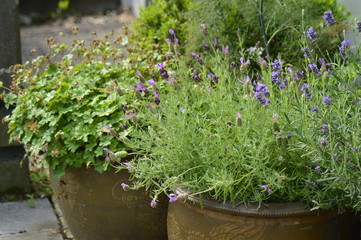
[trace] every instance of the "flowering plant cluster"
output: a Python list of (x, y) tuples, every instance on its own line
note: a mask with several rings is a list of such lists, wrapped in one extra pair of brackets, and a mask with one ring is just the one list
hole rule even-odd
[[(303, 68), (297, 68), (288, 64), (286, 59), (252, 58), (244, 51), (236, 63), (229, 58), (231, 48), (211, 39), (204, 39), (202, 44), (204, 48), (203, 52), (192, 53), (194, 60), (191, 64), (186, 60), (187, 56), (174, 55), (174, 61), (166, 67), (173, 70), (171, 80), (172, 87), (166, 92), (160, 91), (156, 96), (162, 100), (153, 108), (141, 108), (150, 121), (148, 128), (138, 128), (133, 134), (131, 139), (127, 138), (121, 140), (140, 156), (119, 167), (128, 169), (132, 175), (134, 185), (123, 187), (136, 189), (143, 186), (152, 188), (152, 207), (156, 207), (158, 195), (164, 192), (169, 196), (169, 201), (173, 202), (181, 198), (196, 196), (209, 198), (223, 202), (230, 201), (234, 204), (241, 204), (279, 202), (302, 202), (312, 209), (327, 209), (335, 206), (341, 209), (348, 207), (361, 211), (361, 193), (359, 187), (361, 176), (361, 154), (359, 149), (361, 136), (360, 122), (361, 116), (361, 84), (360, 49), (351, 52), (348, 40), (339, 41), (339, 56), (332, 60), (324, 56), (320, 57), (314, 54), (312, 50), (317, 44), (317, 33), (311, 28), (305, 31), (303, 44), (304, 60)], [(331, 27), (335, 22), (331, 11), (324, 14), (325, 27)], [(177, 187), (186, 190), (187, 194), (178, 196)], [(201, 25), (199, 30), (206, 34), (207, 25)], [(159, 68), (164, 76), (165, 68), (162, 63)], [(355, 28), (359, 32), (360, 21)]]
[(88, 46), (83, 40), (74, 40), (71, 46), (59, 43), (53, 38), (47, 39), (50, 51), (48, 55), (38, 57), (33, 60), (22, 65), (17, 65), (11, 70), (15, 71), (11, 88), (4, 100), (7, 106), (13, 105), (15, 108), (5, 120), (8, 124), (12, 140), (20, 142), (28, 146), (30, 156), (43, 156), (42, 160), (47, 162), (56, 178), (61, 176), (67, 166), (78, 167), (85, 166), (93, 166), (99, 172), (109, 169), (113, 161), (113, 153), (108, 149), (118, 149), (117, 158), (121, 159), (127, 156), (130, 149), (113, 137), (118, 134), (122, 137), (130, 136), (135, 122), (140, 127), (144, 121), (144, 115), (137, 112), (138, 106), (145, 102), (150, 106), (156, 105), (157, 99), (156, 91), (163, 86), (153, 80), (145, 81), (153, 72), (140, 74), (136, 69), (144, 71), (155, 62), (162, 58), (154, 48), (152, 56), (128, 54), (128, 58), (124, 58), (124, 48), (131, 52), (133, 45), (129, 45), (129, 38), (111, 33), (101, 38), (96, 37)]

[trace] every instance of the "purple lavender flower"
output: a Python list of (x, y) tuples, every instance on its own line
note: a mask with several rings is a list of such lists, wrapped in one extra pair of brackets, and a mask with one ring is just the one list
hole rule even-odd
[(204, 62), (200, 56), (201, 55), (199, 55), (196, 53), (192, 53), (192, 56), (194, 56), (200, 64), (204, 64)]
[(123, 110), (125, 110), (125, 112), (128, 108), (128, 106), (126, 105), (122, 105)]
[(319, 70), (316, 64), (312, 63), (311, 62), (308, 66), (310, 70), (314, 73), (319, 76), (323, 75), (322, 74)]
[(178, 196), (176, 194), (172, 193), (170, 193), (169, 196), (170, 197), (169, 202), (172, 203), (178, 200)]
[(325, 19), (326, 23), (325, 22), (326, 26), (331, 26), (335, 24), (336, 22), (334, 18), (333, 14), (331, 10), (325, 12), (323, 17), (321, 18)]
[(161, 75), (164, 79), (168, 79), (169, 77), (167, 70), (164, 69), (164, 64), (162, 61), (161, 64), (160, 62), (158, 66), (155, 67), (158, 68), (160, 71)]
[(248, 75), (246, 76), (244, 81), (242, 81), (238, 78), (237, 77), (237, 81), (244, 85), (245, 84), (249, 82), (250, 81), (250, 77)]
[(213, 42), (212, 40), (213, 46), (213, 48), (216, 50), (219, 48), (217, 44), (218, 44), (218, 39), (216, 38), (214, 38)]
[(341, 42), (341, 46), (339, 48), (340, 53), (343, 58), (346, 58), (347, 56), (346, 51), (348, 47), (349, 49), (349, 47), (351, 43), (351, 41), (349, 40), (344, 40)]
[(209, 73), (208, 75), (207, 73), (207, 78), (212, 79), (212, 82), (217, 83), (219, 82), (219, 78), (214, 74), (213, 73)]
[(304, 71), (299, 71), (299, 70), (295, 72), (295, 79), (298, 81), (302, 80), (304, 76)]
[(355, 26), (355, 29), (357, 29), (358, 33), (361, 33), (361, 21), (358, 21)]
[(132, 167), (131, 163), (127, 162), (125, 162), (122, 164), (128, 168)]
[(207, 35), (207, 33), (206, 24), (200, 24), (201, 29), (203, 33), (203, 34)]
[(331, 103), (331, 98), (327, 96), (324, 96), (323, 100), (323, 104), (324, 103), (328, 105), (332, 104)]
[(320, 166), (316, 166), (315, 169), (315, 171), (320, 172), (321, 171), (321, 167)]
[(270, 103), (270, 101), (267, 97), (269, 96), (270, 92), (266, 85), (263, 84), (259, 82), (256, 82), (254, 83), (255, 87), (254, 92), (254, 96), (263, 104), (266, 106)]
[(229, 52), (229, 46), (222, 46), (222, 54), (225, 55)]
[(271, 190), (269, 185), (262, 185), (261, 188), (265, 189), (269, 195), (271, 192)]
[(230, 65), (230, 67), (235, 68), (236, 67), (236, 63), (235, 62), (231, 62)]
[(326, 133), (330, 131), (329, 130), (328, 124), (323, 124), (323, 126), (321, 130), (322, 133)]
[(242, 114), (238, 112), (236, 114), (236, 124), (237, 126), (241, 126), (242, 124)]
[(150, 204), (150, 205), (152, 208), (156, 208), (157, 204), (158, 203), (154, 200), (152, 200)]
[(311, 26), (306, 32), (307, 37), (310, 39), (312, 44), (316, 42), (317, 42), (317, 37), (316, 39), (317, 32), (315, 31), (314, 30)]
[(108, 148), (104, 148), (102, 149), (108, 153), (108, 154), (113, 155), (115, 154), (110, 150)]
[(320, 142), (321, 146), (326, 147), (327, 143), (326, 139), (325, 138), (321, 138)]
[(196, 69), (193, 69), (193, 78), (194, 82), (200, 82), (201, 79), (200, 78), (198, 74), (197, 73)]
[(124, 191), (128, 191), (130, 187), (129, 186), (128, 184), (122, 183), (121, 182), (121, 187), (122, 187)]
[(312, 52), (315, 50), (311, 49), (311, 51), (308, 47), (305, 47), (301, 48), (301, 51), (304, 52), (303, 56), (306, 57), (310, 57)]
[(160, 103), (159, 94), (156, 92), (152, 93), (154, 94), (156, 106), (157, 105), (161, 104)]
[(250, 60), (245, 61), (243, 56), (242, 58), (241, 56), (240, 61), (240, 62), (242, 66), (246, 66), (250, 65)]
[(178, 40), (175, 36), (174, 30), (173, 29), (169, 29), (170, 38), (166, 40), (167, 43), (174, 44), (178, 44)]
[(149, 81), (148, 79), (148, 83), (152, 86), (154, 86), (156, 83), (154, 79), (150, 79)]
[(301, 87), (300, 89), (302, 93), (303, 92), (305, 94), (309, 101), (312, 101), (312, 98), (311, 93), (312, 93), (309, 89), (309, 87), (307, 83), (304, 83)]
[(306, 185), (310, 186), (314, 186), (317, 184), (309, 180), (306, 180)]
[(318, 106), (314, 106), (311, 108), (311, 112), (318, 112)]
[(123, 130), (125, 130), (129, 127), (124, 123), (121, 123), (122, 126), (121, 126)]
[(124, 116), (124, 118), (131, 118), (135, 116), (137, 114), (134, 112), (132, 113), (130, 113)]
[(272, 69), (277, 70), (281, 70), (282, 61), (278, 59), (276, 59), (271, 63)]
[(204, 47), (205, 50), (208, 51), (210, 50), (210, 48), (208, 44), (204, 41), (202, 41), (202, 43)]

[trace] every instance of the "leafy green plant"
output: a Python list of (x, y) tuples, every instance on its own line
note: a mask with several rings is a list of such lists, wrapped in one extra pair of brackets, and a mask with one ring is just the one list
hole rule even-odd
[[(161, 103), (153, 109), (141, 108), (150, 120), (148, 128), (138, 128), (133, 133), (132, 138), (125, 138), (121, 140), (141, 156), (119, 166), (129, 170), (133, 177), (133, 186), (122, 185), (123, 187), (136, 189), (144, 186), (152, 189), (152, 206), (156, 206), (157, 196), (163, 192), (168, 194), (171, 203), (179, 198), (198, 196), (235, 204), (282, 202), (303, 202), (313, 209), (326, 209), (335, 207), (341, 210), (349, 207), (360, 211), (360, 152), (354, 148), (360, 145), (360, 84), (356, 82), (360, 74), (359, 62), (360, 50), (353, 53), (349, 51), (350, 43), (347, 39), (340, 43), (338, 56), (335, 60), (319, 58), (310, 48), (309, 54), (299, 53), (305, 64), (299, 69), (290, 65), (284, 60), (278, 59), (268, 62), (261, 57), (257, 63), (248, 61), (249, 55), (244, 51), (239, 64), (232, 64), (229, 49), (211, 48), (202, 54), (192, 53), (196, 63), (190, 65), (185, 56), (177, 57), (173, 63), (167, 66), (168, 70), (173, 73), (177, 85), (171, 90), (160, 93)], [(307, 29), (305, 37), (301, 37), (304, 46), (315, 46), (315, 34), (311, 34), (311, 29)], [(327, 27), (332, 27), (333, 15), (326, 12), (324, 17)], [(177, 195), (176, 188), (184, 188), (188, 194)]]
[(6, 95), (4, 100), (7, 106), (14, 105), (15, 109), (7, 119), (12, 140), (19, 141), (29, 147), (28, 155), (35, 156), (43, 155), (42, 162), (46, 161), (56, 177), (61, 176), (67, 166), (77, 167), (86, 166), (92, 166), (100, 172), (108, 169), (111, 163), (108, 156), (110, 154), (109, 148), (118, 149), (123, 152), (128, 150), (124, 144), (114, 139), (112, 135), (117, 131), (125, 137), (131, 134), (134, 123), (141, 124), (144, 118), (143, 113), (137, 113), (138, 105), (144, 102), (154, 102), (152, 87), (145, 79), (148, 75), (141, 76), (136, 74), (137, 69), (144, 69), (157, 58), (157, 52), (153, 52), (152, 58), (146, 61), (140, 56), (125, 58), (123, 52), (128, 43), (128, 37), (114, 36), (110, 33), (102, 39), (95, 38), (88, 46), (81, 40), (74, 40), (71, 47), (57, 42), (53, 39), (48, 39), (50, 53), (45, 56), (41, 56), (23, 65), (18, 65), (13, 68), (15, 73), (10, 93)]
[[(278, 58), (281, 53), (282, 58), (293, 64), (299, 63), (302, 64), (299, 57), (301, 51), (299, 45), (300, 44), (299, 37), (303, 28), (313, 26), (316, 31), (320, 33), (319, 40), (319, 48), (314, 50), (321, 56), (337, 51), (336, 43), (338, 42), (346, 26), (344, 22), (348, 16), (343, 7), (334, 0), (287, 0), (283, 1), (263, 0), (216, 0), (208, 1), (194, 0), (189, 8), (192, 9), (186, 13), (189, 20), (187, 32), (187, 56), (192, 52), (197, 52), (202, 47), (200, 44), (204, 38), (204, 34), (198, 31), (200, 24), (205, 24), (207, 27), (207, 33), (211, 36), (219, 36), (219, 41), (233, 49), (236, 54), (243, 49), (248, 49), (250, 52), (255, 46), (262, 47), (263, 57), (268, 55), (272, 58)], [(326, 10), (332, 10), (338, 22), (331, 28), (323, 29), (324, 23), (320, 17)], [(242, 39), (241, 45), (239, 39)]]

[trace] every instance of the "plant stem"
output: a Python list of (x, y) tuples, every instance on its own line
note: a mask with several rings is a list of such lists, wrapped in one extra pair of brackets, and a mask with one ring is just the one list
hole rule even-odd
[(267, 41), (267, 37), (265, 32), (265, 28), (263, 18), (263, 8), (264, 4), (263, 0), (257, 0), (258, 17), (261, 30), (261, 34), (263, 39), (265, 49), (267, 57), (269, 56), (269, 51)]

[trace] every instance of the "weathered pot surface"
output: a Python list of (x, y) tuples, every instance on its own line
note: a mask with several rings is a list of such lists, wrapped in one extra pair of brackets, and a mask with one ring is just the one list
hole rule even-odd
[(76, 240), (167, 240), (166, 220), (168, 203), (166, 197), (161, 198), (156, 208), (151, 208), (149, 194), (142, 189), (135, 191), (132, 190), (124, 191), (120, 184), (124, 182), (129, 184), (129, 174), (125, 169), (117, 173), (113, 171), (107, 171), (100, 174), (93, 169), (79, 168), (68, 168), (65, 175), (59, 181), (52, 178), (52, 184), (55, 200), (58, 204), (62, 214)]
[(185, 201), (179, 200), (169, 205), (168, 214), (168, 234), (169, 240), (182, 240), (186, 239), (209, 240), (304, 240), (358, 240), (359, 231), (359, 226), (352, 227), (344, 222), (350, 219), (354, 220), (354, 215), (341, 217), (333, 210), (320, 212), (308, 210), (303, 203), (276, 203), (258, 208), (258, 205), (253, 205), (246, 207), (242, 205), (234, 207), (230, 204), (225, 204), (203, 199), (201, 202), (202, 206), (201, 208), (199, 199), (193, 198)]

